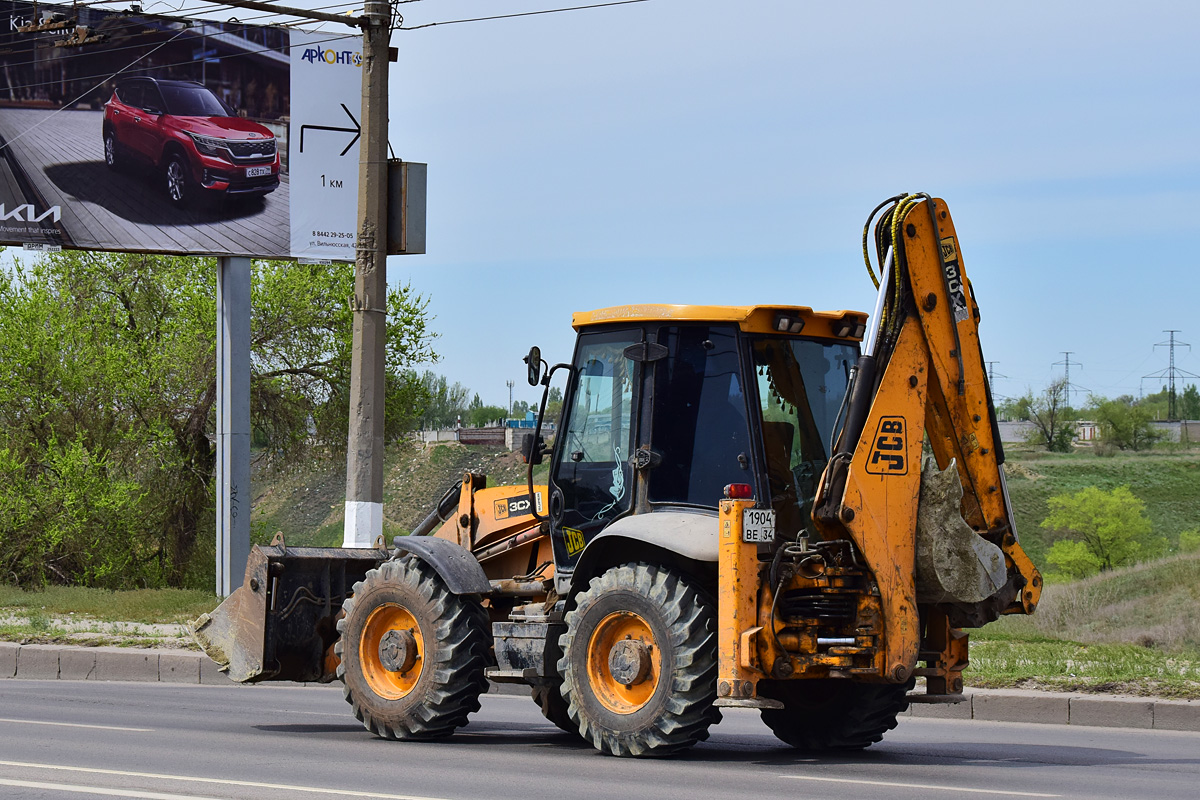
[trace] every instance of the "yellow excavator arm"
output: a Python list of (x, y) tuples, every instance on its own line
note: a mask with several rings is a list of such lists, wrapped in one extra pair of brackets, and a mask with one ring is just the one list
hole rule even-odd
[[(879, 299), (864, 350), (853, 375), (845, 423), (816, 497), (814, 522), (826, 538), (848, 538), (857, 545), (879, 585), (885, 636), (886, 675), (897, 682), (909, 677), (922, 656), (922, 639), (957, 645), (965, 661), (965, 641), (953, 629), (983, 625), (1002, 613), (1031, 613), (1040, 599), (1041, 577), (1019, 544), (1002, 469), (1003, 454), (978, 334), (980, 312), (965, 271), (957, 234), (945, 201), (924, 195), (894, 197), (874, 230), (881, 268)], [(923, 441), (927, 440), (936, 463), (922, 470)], [(937, 473), (954, 467), (958, 480), (936, 480)]]
[(962, 670), (967, 664), (967, 628), (978, 627), (1005, 613), (1031, 613), (1038, 603), (1042, 579), (1018, 542), (1003, 474), (1003, 453), (978, 336), (979, 310), (964, 269), (957, 233), (945, 202), (923, 194), (893, 197), (875, 210), (864, 232), (864, 255), (874, 217), (883, 211), (873, 232), (880, 270), (878, 300), (861, 356), (853, 369), (828, 463), (818, 485), (811, 515), (817, 538), (804, 534), (778, 548), (770, 565), (744, 539), (744, 515), (756, 507), (755, 499), (723, 500), (720, 519), (718, 704), (770, 708), (802, 689), (787, 688), (798, 681), (832, 689), (827, 679), (894, 685), (901, 692), (918, 677), (926, 678), (926, 701), (953, 701), (962, 694)]

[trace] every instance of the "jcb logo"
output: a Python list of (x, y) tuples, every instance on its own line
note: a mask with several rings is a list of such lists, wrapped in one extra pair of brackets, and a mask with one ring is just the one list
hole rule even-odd
[(956, 243), (953, 237), (947, 237), (940, 240), (942, 258), (944, 262), (957, 261), (958, 257)]
[(507, 500), (496, 500), (494, 506), (494, 518), (497, 520), (507, 519), (509, 515)]
[(564, 542), (568, 556), (572, 557), (583, 550), (586, 542), (583, 534), (580, 530), (568, 527), (562, 527)]
[(908, 471), (906, 458), (907, 444), (904, 418), (897, 416), (881, 417), (873, 442), (866, 466), (867, 473), (882, 475), (906, 475)]

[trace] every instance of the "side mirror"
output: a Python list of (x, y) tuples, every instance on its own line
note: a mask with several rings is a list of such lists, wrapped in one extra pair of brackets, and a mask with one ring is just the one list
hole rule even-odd
[(536, 386), (540, 383), (542, 363), (540, 348), (533, 346), (523, 361), (527, 364), (528, 372), (527, 379), (530, 386)]
[(546, 447), (544, 438), (533, 433), (525, 433), (522, 442), (522, 452), (525, 463), (532, 465), (538, 465), (542, 463)]

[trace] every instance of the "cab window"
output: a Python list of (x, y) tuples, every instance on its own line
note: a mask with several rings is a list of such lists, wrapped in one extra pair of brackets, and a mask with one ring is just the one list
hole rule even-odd
[(633, 410), (636, 401), (635, 362), (625, 357), (625, 348), (642, 340), (641, 330), (623, 330), (581, 335), (573, 368), (573, 383), (563, 428), (559, 431), (560, 445), (553, 480), (555, 489), (561, 496), (561, 509), (555, 518), (556, 546), (565, 546), (567, 558), (573, 560), (589, 537), (630, 508), (633, 487), (630, 457), (635, 446)]
[(649, 474), (649, 501), (716, 507), (727, 484), (750, 482), (746, 390), (739, 364), (736, 329), (731, 326), (690, 325), (659, 328), (657, 342), (667, 347), (668, 356), (654, 363), (652, 449), (662, 460)]
[(755, 367), (764, 452), (772, 504), (777, 514), (777, 529), (785, 535), (794, 536), (803, 528), (811, 529), (811, 507), (819, 480), (827, 462), (829, 443), (848, 384), (850, 369), (858, 356), (855, 345), (796, 339), (759, 338), (753, 341), (751, 348)]

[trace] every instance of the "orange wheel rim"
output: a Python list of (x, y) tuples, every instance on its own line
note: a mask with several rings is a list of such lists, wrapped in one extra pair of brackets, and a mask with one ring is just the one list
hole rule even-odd
[[(360, 641), (358, 653), (364, 677), (371, 690), (384, 699), (398, 700), (410, 693), (421, 675), (425, 650), (420, 628), (414, 616), (406, 609), (398, 604), (386, 603), (372, 610), (366, 621)], [(398, 659), (406, 663), (397, 665), (395, 644), (403, 636), (402, 652), (407, 656)]]
[[(593, 631), (588, 643), (586, 667), (589, 681), (596, 697), (609, 710), (618, 714), (634, 713), (646, 705), (654, 694), (661, 678), (661, 654), (649, 624), (637, 614), (626, 611), (617, 611), (603, 618)], [(636, 654), (641, 667), (614, 671), (613, 659), (615, 650)]]

